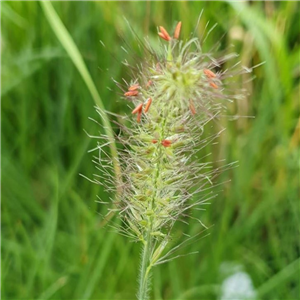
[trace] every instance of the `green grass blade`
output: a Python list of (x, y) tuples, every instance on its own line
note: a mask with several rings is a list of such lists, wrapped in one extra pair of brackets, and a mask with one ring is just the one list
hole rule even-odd
[(299, 266), (300, 260), (299, 258), (294, 261), (281, 270), (262, 285), (258, 288), (258, 292), (261, 297), (262, 297), (272, 290), (276, 287), (280, 285), (283, 285), (289, 279), (299, 272)]
[(110, 141), (110, 149), (114, 166), (115, 174), (117, 178), (120, 176), (120, 169), (117, 158), (118, 154), (114, 140), (114, 134), (108, 117), (105, 113), (105, 108), (100, 96), (90, 75), (79, 51), (71, 36), (54, 9), (49, 0), (40, 2), (45, 15), (52, 29), (62, 45), (68, 54), (70, 58), (78, 70), (81, 76), (88, 88), (95, 103), (103, 112), (102, 116), (102, 120), (106, 134)]

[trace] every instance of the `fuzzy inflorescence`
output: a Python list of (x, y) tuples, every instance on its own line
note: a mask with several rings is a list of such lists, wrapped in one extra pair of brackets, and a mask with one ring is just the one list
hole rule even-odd
[[(132, 126), (120, 125), (122, 133), (116, 136), (116, 141), (122, 143), (124, 149), (120, 151), (119, 160), (122, 170), (122, 175), (114, 185), (111, 175), (96, 183), (105, 184), (110, 191), (115, 185), (119, 195), (116, 200), (114, 209), (120, 210), (126, 228), (122, 228), (123, 232), (137, 240), (144, 242), (147, 231), (158, 239), (167, 238), (174, 223), (186, 210), (204, 202), (203, 198), (193, 203), (187, 203), (192, 196), (191, 189), (195, 193), (203, 191), (212, 184), (212, 180), (221, 169), (214, 169), (211, 164), (194, 159), (197, 152), (215, 139), (219, 133), (201, 138), (205, 127), (210, 121), (217, 119), (226, 107), (226, 101), (230, 101), (233, 96), (229, 96), (223, 85), (223, 78), (230, 76), (228, 71), (223, 72), (218, 71), (223, 63), (230, 59), (232, 55), (218, 59), (213, 58), (210, 53), (203, 53), (198, 38), (193, 38), (185, 42), (179, 39), (181, 26), (180, 21), (175, 28), (173, 37), (160, 25), (158, 34), (166, 43), (159, 54), (154, 52), (149, 45), (148, 50), (153, 55), (137, 68), (134, 68), (134, 77), (126, 86), (119, 84), (123, 91), (124, 98), (133, 103), (132, 115), (128, 117)], [(102, 156), (99, 161), (100, 165), (104, 164), (107, 158)], [(103, 146), (99, 146), (101, 152)]]
[(192, 159), (197, 151), (217, 136), (202, 138), (204, 127), (208, 122), (218, 117), (224, 107), (225, 101), (228, 97), (222, 93), (222, 73), (212, 71), (215, 67), (220, 67), (219, 62), (202, 53), (200, 43), (196, 37), (186, 42), (179, 40), (181, 21), (176, 27), (173, 38), (162, 26), (158, 35), (168, 43), (163, 48), (162, 55), (154, 55), (135, 72), (135, 76), (129, 84), (123, 89), (124, 97), (135, 105), (132, 111), (130, 128), (123, 128), (123, 135), (117, 137), (126, 148), (120, 156), (120, 162), (123, 170), (121, 184), (122, 192), (119, 207), (125, 217), (127, 228), (127, 233), (144, 243), (147, 232), (159, 239), (167, 238), (174, 223), (187, 209), (204, 201), (202, 200), (192, 203), (187, 202), (191, 197), (191, 189), (196, 193), (204, 190), (206, 186), (211, 184), (211, 180), (220, 170), (211, 168), (210, 164)]
[[(134, 76), (128, 84), (125, 80), (126, 86), (117, 83), (122, 90), (124, 99), (133, 103), (132, 113), (128, 118), (132, 126), (120, 125), (121, 133), (115, 139), (123, 145), (123, 150), (119, 151), (119, 163), (122, 170), (122, 174), (115, 183), (109, 171), (106, 178), (98, 176), (102, 180), (94, 179), (97, 183), (105, 185), (108, 190), (117, 190), (118, 194), (114, 209), (119, 210), (123, 218), (126, 229), (126, 233), (136, 240), (145, 241), (145, 232), (150, 232), (152, 236), (162, 239), (168, 236), (175, 221), (189, 208), (201, 203), (202, 200), (192, 203), (187, 202), (193, 194), (203, 191), (207, 185), (212, 185), (212, 180), (221, 169), (214, 169), (211, 164), (194, 159), (197, 152), (215, 139), (220, 132), (214, 135), (202, 137), (205, 126), (213, 120), (217, 120), (226, 107), (227, 101), (231, 101), (236, 96), (230, 95), (223, 85), (223, 78), (234, 76), (228, 70), (222, 71), (220, 66), (236, 55), (232, 54), (217, 59), (213, 57), (211, 53), (203, 53), (199, 39), (194, 37), (185, 42), (179, 39), (181, 27), (181, 21), (176, 26), (172, 38), (164, 28), (160, 25), (158, 34), (165, 42), (160, 53), (156, 53), (149, 44), (144, 44), (150, 54), (150, 58), (137, 67), (132, 67), (126, 62), (125, 64), (134, 70)], [(110, 164), (110, 156), (101, 154), (95, 163), (101, 165)], [(108, 140), (103, 144), (99, 144), (100, 154), (103, 153), (103, 147), (112, 141)], [(100, 116), (102, 111), (98, 109)]]
[[(115, 186), (118, 191), (114, 209), (120, 212), (123, 224), (120, 230), (123, 234), (131, 237), (136, 241), (142, 241), (146, 250), (142, 253), (146, 260), (142, 265), (141, 278), (142, 290), (146, 288), (143, 284), (151, 267), (166, 260), (166, 256), (163, 252), (170, 238), (173, 225), (192, 208), (202, 204), (213, 196), (207, 193), (203, 196), (199, 195), (197, 200), (189, 201), (193, 195), (206, 191), (211, 191), (213, 179), (219, 174), (222, 168), (215, 168), (212, 163), (203, 162), (196, 154), (204, 147), (216, 139), (221, 131), (213, 135), (202, 134), (208, 123), (219, 118), (226, 107), (226, 102), (234, 98), (226, 89), (223, 82), (225, 78), (233, 76), (228, 70), (220, 71), (223, 63), (235, 55), (229, 55), (216, 59), (209, 53), (203, 53), (199, 39), (195, 38), (185, 41), (180, 40), (181, 21), (176, 26), (172, 37), (163, 27), (159, 27), (158, 35), (163, 40), (162, 53), (155, 52), (147, 42), (143, 45), (151, 55), (146, 61), (137, 67), (132, 67), (126, 63), (134, 71), (132, 80), (124, 85), (118, 84), (122, 91), (124, 99), (132, 104), (132, 114), (128, 116), (131, 126), (120, 125), (121, 132), (115, 139), (124, 146), (119, 153), (119, 163), (123, 172), (114, 186), (111, 176), (100, 182), (105, 182), (108, 189)], [(107, 158), (102, 157), (98, 163), (103, 164)], [(142, 293), (139, 298), (143, 298)]]

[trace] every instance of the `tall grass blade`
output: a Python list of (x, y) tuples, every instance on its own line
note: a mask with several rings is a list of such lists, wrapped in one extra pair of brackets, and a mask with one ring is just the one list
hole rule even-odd
[(40, 3), (47, 19), (52, 29), (74, 64), (79, 72), (83, 80), (87, 86), (96, 105), (101, 109), (102, 113), (102, 120), (104, 129), (106, 134), (111, 141), (109, 145), (113, 160), (115, 173), (116, 177), (120, 175), (120, 169), (117, 160), (117, 153), (116, 146), (114, 140), (114, 134), (108, 117), (105, 112), (105, 108), (100, 96), (90, 75), (79, 51), (70, 34), (60, 19), (53, 7), (50, 1), (41, 1)]

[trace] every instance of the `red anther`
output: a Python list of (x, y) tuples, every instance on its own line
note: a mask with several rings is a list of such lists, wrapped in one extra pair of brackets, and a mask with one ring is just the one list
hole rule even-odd
[(160, 32), (164, 34), (165, 36), (169, 36), (168, 32), (166, 30), (163, 26), (159, 26)]
[(130, 86), (128, 90), (131, 91), (135, 91), (139, 88), (139, 84), (135, 84), (131, 86)]
[(208, 78), (215, 78), (216, 76), (216, 74), (212, 72), (212, 71), (208, 69), (204, 69), (203, 72)]
[(210, 84), (210, 86), (216, 89), (218, 89), (218, 87), (215, 83), (211, 81), (209, 84)]
[(141, 119), (142, 112), (142, 108), (139, 112), (138, 110), (137, 118), (137, 122), (140, 123)]
[(177, 39), (179, 38), (181, 29), (182, 22), (180, 20), (176, 26), (174, 33), (174, 38)]
[(169, 41), (169, 39), (164, 36), (160, 31), (158, 34), (162, 39), (163, 39), (167, 41)]
[(147, 103), (146, 104), (144, 111), (146, 113), (147, 113), (150, 107), (152, 102), (152, 98), (149, 98)]
[(192, 115), (195, 115), (196, 113), (195, 107), (192, 101), (193, 100), (190, 100), (190, 104), (189, 107)]
[(138, 90), (132, 90), (134, 91), (129, 91), (123, 94), (127, 97), (134, 96), (136, 96), (138, 95)]
[(153, 139), (152, 142), (154, 144), (156, 144), (158, 141), (159, 140)]
[(172, 141), (168, 140), (162, 140), (161, 143), (164, 147), (170, 147), (172, 143)]
[(171, 39), (170, 35), (168, 33), (164, 28), (164, 27), (161, 26), (159, 27), (160, 31), (158, 34), (160, 37), (167, 41), (170, 41)]
[(142, 103), (140, 104), (139, 105), (134, 108), (136, 109), (133, 109), (132, 114), (141, 113), (142, 113), (142, 108), (143, 104)]
[(146, 88), (147, 88), (151, 85), (152, 85), (153, 82), (150, 80), (147, 82)]

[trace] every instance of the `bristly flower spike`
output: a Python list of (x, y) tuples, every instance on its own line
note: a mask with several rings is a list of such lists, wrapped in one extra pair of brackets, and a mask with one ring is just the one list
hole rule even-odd
[[(138, 300), (148, 300), (150, 274), (154, 266), (170, 260), (173, 249), (168, 248), (175, 222), (183, 220), (182, 216), (211, 198), (214, 179), (225, 169), (233, 165), (214, 167), (216, 164), (199, 159), (202, 149), (217, 138), (221, 131), (212, 135), (205, 129), (221, 116), (226, 108), (226, 101), (230, 102), (234, 99), (240, 99), (242, 95), (233, 95), (221, 79), (232, 77), (231, 74), (243, 74), (242, 70), (232, 70), (221, 71), (222, 65), (235, 56), (229, 54), (222, 58), (214, 57), (213, 53), (203, 53), (200, 41), (195, 38), (185, 41), (179, 41), (182, 23), (178, 21), (172, 38), (163, 26), (159, 26), (158, 36), (169, 42), (167, 47), (162, 47), (162, 53), (153, 53), (153, 49), (147, 43), (141, 46), (148, 48), (150, 57), (143, 63), (139, 63), (137, 68), (132, 68), (135, 77), (124, 96), (129, 97), (134, 106), (131, 113), (136, 116), (136, 120), (129, 115), (128, 122), (120, 123), (121, 133), (116, 134), (116, 140), (121, 143), (119, 159), (122, 170), (122, 178), (114, 184), (109, 168), (102, 168), (107, 172), (108, 178), (106, 182), (95, 176), (95, 182), (103, 185), (110, 191), (115, 188), (118, 194), (113, 211), (118, 211), (123, 223), (120, 232), (142, 243), (143, 249), (139, 281)], [(101, 153), (99, 165), (112, 164), (108, 156)], [(220, 70), (216, 75), (210, 68), (216, 67)], [(107, 136), (103, 136), (103, 145), (108, 144)], [(146, 118), (140, 122), (144, 112)]]

